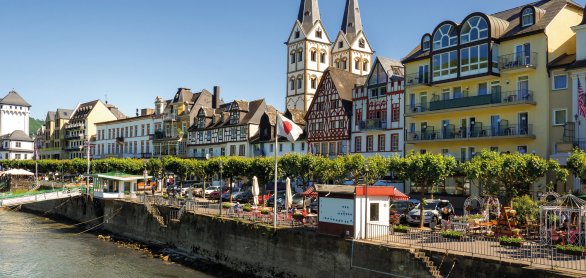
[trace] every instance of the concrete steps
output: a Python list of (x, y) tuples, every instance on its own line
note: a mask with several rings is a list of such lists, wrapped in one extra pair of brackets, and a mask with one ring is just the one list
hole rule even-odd
[(426, 255), (424, 251), (417, 249), (411, 249), (409, 253), (413, 254), (416, 259), (418, 259), (424, 263), (428, 269), (433, 278), (438, 278), (444, 278), (443, 277), (440, 272), (440, 271), (431, 259)]
[(164, 219), (157, 208), (153, 206), (149, 203), (147, 198), (146, 197), (144, 202), (145, 206), (150, 215), (158, 222), (161, 227), (167, 227), (167, 225), (165, 223)]

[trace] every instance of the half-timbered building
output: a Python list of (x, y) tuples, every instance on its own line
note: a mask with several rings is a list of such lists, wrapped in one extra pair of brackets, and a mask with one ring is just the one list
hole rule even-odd
[(404, 88), (404, 72), (401, 62), (378, 56), (372, 70), (365, 84), (354, 88), (352, 94), (353, 107), (351, 149), (351, 153), (360, 153), (367, 157), (376, 154), (386, 156), (403, 155), (403, 134), (404, 122), (403, 118)]
[(255, 157), (261, 157), (265, 156), (270, 157), (275, 155), (276, 151), (278, 157), (290, 153), (294, 153), (307, 154), (308, 150), (307, 145), (307, 140), (306, 123), (304, 118), (305, 114), (304, 110), (288, 109), (283, 115), (301, 127), (304, 131), (295, 142), (289, 142), (287, 138), (281, 136), (278, 141), (278, 143), (275, 147), (275, 135), (276, 113), (281, 113), (271, 106), (270, 105), (261, 118), (258, 135), (251, 140), (253, 150), (252, 155)]
[(350, 129), (350, 124), (352, 112), (352, 89), (358, 84), (363, 84), (365, 78), (336, 68), (330, 67), (325, 73), (319, 85), (314, 99), (305, 117), (307, 124), (307, 137), (310, 153), (332, 157), (349, 153)]
[(250, 101), (236, 100), (226, 104), (221, 105), (217, 110), (209, 107), (202, 107), (198, 110), (194, 124), (189, 130), (188, 148), (190, 157), (199, 158), (207, 158), (219, 156), (251, 156), (252, 149), (250, 142), (253, 137), (257, 136), (261, 119), (268, 107), (264, 99)]

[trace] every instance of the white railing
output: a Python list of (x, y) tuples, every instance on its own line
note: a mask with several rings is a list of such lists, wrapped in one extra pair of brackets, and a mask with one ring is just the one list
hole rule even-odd
[(474, 257), (479, 256), (487, 257), (501, 260), (509, 260), (534, 265), (539, 265), (551, 268), (567, 269), (586, 272), (586, 254), (567, 254), (560, 251), (554, 246), (543, 244), (536, 242), (526, 241), (520, 246), (509, 246), (501, 245), (498, 238), (494, 237), (489, 237), (479, 234), (462, 233), (462, 237), (457, 239), (443, 237), (440, 232), (410, 228), (405, 232), (394, 231), (393, 227), (385, 225), (368, 224), (367, 236), (367, 240), (387, 244), (392, 243), (406, 246), (412, 248), (419, 248), (432, 251), (447, 252), (456, 252), (466, 254)]

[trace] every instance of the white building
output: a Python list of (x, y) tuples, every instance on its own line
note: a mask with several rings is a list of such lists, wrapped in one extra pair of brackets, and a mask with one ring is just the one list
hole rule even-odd
[(304, 130), (304, 133), (300, 135), (297, 141), (293, 143), (288, 141), (288, 139), (284, 137), (280, 137), (277, 145), (275, 148), (275, 135), (276, 113), (280, 113), (270, 105), (262, 117), (261, 117), (258, 135), (251, 140), (253, 157), (274, 157), (276, 151), (278, 156), (282, 156), (286, 154), (293, 153), (308, 154), (307, 135), (305, 129), (305, 111), (290, 109), (285, 112), (284, 116), (289, 119), (290, 119)]
[(16, 130), (21, 130), (27, 135), (29, 135), (29, 123), (30, 109), (31, 105), (24, 100), (16, 91), (10, 91), (5, 97), (0, 100), (0, 135), (5, 135), (11, 133)]
[(96, 123), (96, 138), (92, 152), (92, 157), (97, 158), (117, 157), (124, 158), (149, 158), (153, 156), (154, 149), (153, 146), (153, 140), (156, 126), (162, 125), (162, 117), (157, 117), (152, 109), (143, 109), (140, 116), (104, 122)]
[(292, 29), (287, 42), (288, 55), (287, 70), (287, 81), (286, 108), (306, 111), (310, 105), (318, 85), (324, 72), (330, 65), (331, 42), (326, 31), (321, 21), (320, 12), (317, 0), (301, 0), (298, 17)]
[(20, 130), (16, 130), (11, 133), (0, 136), (0, 159), (15, 160), (25, 160), (33, 158), (33, 152), (34, 146), (33, 139), (22, 131)]
[(404, 156), (404, 71), (401, 63), (387, 58), (378, 57), (365, 84), (357, 87), (352, 91), (353, 109), (351, 124), (351, 152), (362, 154), (367, 157), (376, 154), (384, 156)]
[(341, 29), (338, 34), (332, 48), (332, 66), (361, 76), (365, 76), (369, 74), (372, 63), (372, 58), (374, 52), (364, 32), (359, 9), (358, 0), (347, 0), (346, 3)]

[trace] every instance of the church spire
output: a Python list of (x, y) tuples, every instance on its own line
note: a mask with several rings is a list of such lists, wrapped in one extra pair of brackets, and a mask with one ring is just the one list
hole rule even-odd
[(306, 33), (310, 31), (310, 30), (314, 25), (316, 21), (320, 20), (320, 13), (318, 4), (318, 0), (300, 0), (300, 6), (298, 16), (298, 21), (302, 24), (303, 28)]
[(351, 41), (356, 37), (359, 32), (363, 30), (360, 13), (359, 9), (358, 0), (347, 0), (346, 3), (343, 20), (341, 28), (342, 32), (345, 34), (349, 41)]

